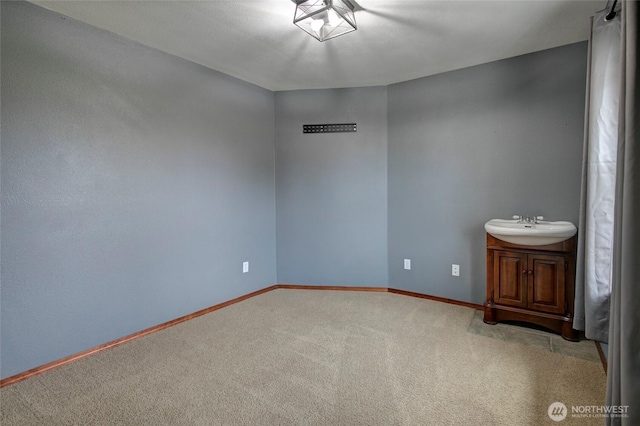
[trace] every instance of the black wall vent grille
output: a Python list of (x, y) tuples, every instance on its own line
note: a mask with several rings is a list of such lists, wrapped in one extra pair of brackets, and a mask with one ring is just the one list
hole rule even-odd
[(357, 123), (348, 123), (346, 124), (307, 124), (303, 125), (303, 133), (325, 133), (348, 132), (357, 132)]

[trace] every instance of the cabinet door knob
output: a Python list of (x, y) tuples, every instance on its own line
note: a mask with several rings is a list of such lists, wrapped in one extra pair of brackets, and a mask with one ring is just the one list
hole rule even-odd
[(524, 268), (522, 271), (523, 274), (526, 274), (527, 272), (526, 268), (525, 270)]
[(530, 275), (534, 272), (531, 270), (529, 270), (528, 273)]

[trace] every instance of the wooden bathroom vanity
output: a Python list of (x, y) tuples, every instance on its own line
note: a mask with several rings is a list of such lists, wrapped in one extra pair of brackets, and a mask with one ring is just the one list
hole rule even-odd
[(528, 246), (515, 244), (503, 241), (487, 233), (487, 294), (484, 309), (484, 323), (495, 324), (502, 321), (520, 321), (539, 325), (560, 334), (566, 340), (579, 341), (579, 333), (572, 328), (574, 303), (575, 261), (576, 237), (558, 243), (540, 246)]

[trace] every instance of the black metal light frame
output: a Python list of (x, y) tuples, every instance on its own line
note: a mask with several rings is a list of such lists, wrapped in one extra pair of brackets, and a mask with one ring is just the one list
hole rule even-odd
[(296, 5), (293, 23), (312, 36), (321, 42), (357, 30), (354, 11), (355, 7), (353, 3), (349, 0), (292, 0)]

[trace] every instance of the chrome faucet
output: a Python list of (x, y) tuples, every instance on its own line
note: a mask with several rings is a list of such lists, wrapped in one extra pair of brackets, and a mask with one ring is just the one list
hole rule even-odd
[(544, 219), (543, 216), (534, 215), (530, 216), (514, 215), (512, 217), (513, 219), (517, 219), (519, 221), (516, 223), (522, 223), (537, 224)]
[(544, 219), (543, 216), (535, 215), (534, 215), (530, 217), (531, 223), (536, 224), (537, 224)]

